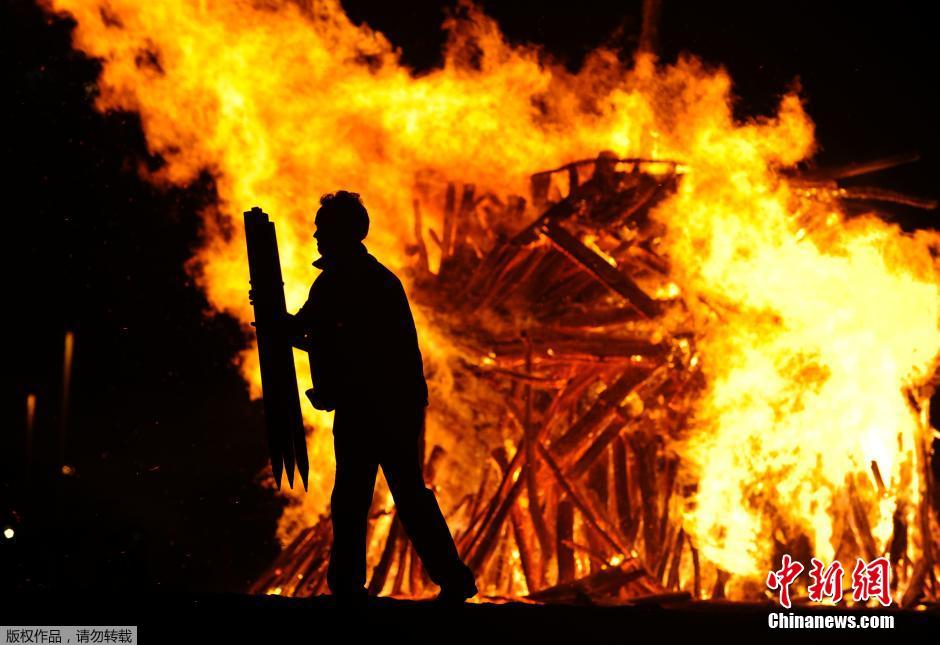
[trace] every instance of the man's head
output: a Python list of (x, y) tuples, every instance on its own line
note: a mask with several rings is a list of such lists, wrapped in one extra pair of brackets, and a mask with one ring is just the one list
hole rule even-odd
[(338, 255), (358, 248), (359, 244), (367, 236), (369, 225), (369, 216), (358, 194), (342, 190), (324, 195), (320, 198), (320, 205), (315, 218), (316, 230), (314, 234), (318, 250), (322, 256)]

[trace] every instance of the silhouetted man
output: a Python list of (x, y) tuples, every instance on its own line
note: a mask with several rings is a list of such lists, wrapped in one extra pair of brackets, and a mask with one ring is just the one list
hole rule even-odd
[(323, 271), (312, 284), (306, 304), (288, 321), (296, 346), (308, 350), (314, 387), (307, 394), (316, 409), (336, 411), (333, 426), (336, 474), (331, 503), (334, 537), (327, 578), (332, 594), (345, 598), (365, 597), (367, 523), (377, 470), (381, 466), (397, 508), (398, 515), (430, 577), (441, 589), (440, 600), (461, 602), (477, 593), (472, 573), (460, 559), (448, 527), (432, 492), (425, 485), (422, 469), (423, 431), (428, 394), (414, 321), (403, 287), (397, 277), (368, 253), (363, 243), (369, 228), (369, 216), (357, 194), (343, 191), (322, 196), (315, 220), (317, 247), (321, 257), (313, 264)]

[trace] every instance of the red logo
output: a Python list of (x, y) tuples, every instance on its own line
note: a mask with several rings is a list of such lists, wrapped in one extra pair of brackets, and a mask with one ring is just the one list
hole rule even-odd
[(809, 599), (814, 602), (821, 602), (827, 597), (832, 599), (835, 604), (839, 603), (843, 598), (842, 582), (844, 571), (842, 564), (837, 560), (831, 563), (827, 568), (823, 568), (823, 563), (815, 557), (811, 559), (812, 564), (809, 574), (812, 581), (808, 586)]
[(887, 558), (881, 557), (866, 564), (862, 559), (858, 559), (852, 575), (853, 585), (853, 599), (857, 602), (865, 602), (874, 597), (884, 606), (889, 606), (892, 601), (890, 594), (890, 567)]
[[(887, 558), (880, 557), (868, 563), (858, 558), (852, 574), (852, 599), (858, 603), (863, 603), (872, 598), (877, 599), (884, 607), (892, 604), (890, 593), (890, 564)], [(836, 559), (828, 567), (821, 561), (814, 557), (809, 572), (810, 582), (807, 586), (809, 600), (813, 602), (822, 602), (827, 597), (837, 604), (843, 599), (843, 578), (845, 571), (843, 565)], [(799, 562), (794, 561), (789, 554), (783, 554), (780, 570), (769, 571), (766, 582), (768, 588), (778, 592), (778, 601), (785, 608), (791, 608), (790, 586), (797, 580), (804, 570), (804, 566)]]
[(771, 571), (768, 575), (766, 583), (771, 590), (778, 590), (779, 602), (783, 607), (790, 608), (791, 606), (789, 586), (797, 579), (804, 569), (804, 567), (801, 563), (793, 561), (789, 554), (784, 554), (782, 560), (782, 565), (780, 570), (776, 571)]

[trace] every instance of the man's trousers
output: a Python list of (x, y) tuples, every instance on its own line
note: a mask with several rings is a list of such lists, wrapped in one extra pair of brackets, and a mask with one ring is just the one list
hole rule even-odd
[(366, 543), (368, 516), (372, 500), (377, 469), (381, 466), (396, 506), (398, 516), (432, 581), (443, 587), (473, 578), (472, 574), (460, 559), (454, 542), (433, 492), (426, 487), (423, 476), (422, 456), (425, 406), (356, 405), (337, 407), (333, 426), (336, 474), (331, 500), (333, 538), (327, 580), (334, 595), (363, 593), (366, 577)]

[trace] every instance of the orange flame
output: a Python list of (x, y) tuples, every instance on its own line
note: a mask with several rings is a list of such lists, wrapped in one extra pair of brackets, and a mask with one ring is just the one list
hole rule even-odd
[[(398, 54), (381, 34), (349, 22), (336, 1), (170, 0), (143, 3), (130, 0), (47, 0), (51, 7), (75, 16), (74, 46), (103, 61), (98, 109), (139, 111), (150, 149), (167, 160), (152, 180), (182, 185), (207, 169), (217, 181), (218, 205), (205, 216), (205, 242), (190, 266), (214, 308), (248, 322), (247, 267), (240, 212), (259, 203), (277, 220), (289, 308), (300, 306), (315, 274), (310, 266), (312, 216), (319, 195), (341, 187), (361, 192), (374, 220), (369, 250), (396, 269), (406, 266), (405, 244), (412, 242), (412, 202), (416, 195), (439, 196), (446, 181), (471, 183), (498, 195), (527, 194), (529, 174), (609, 149), (622, 156), (678, 159), (686, 166), (678, 191), (652, 213), (667, 229), (660, 243), (692, 316), (707, 387), (681, 446), (686, 479), (698, 486), (685, 511), (685, 528), (707, 560), (744, 580), (765, 574), (775, 545), (803, 533), (819, 557), (832, 558), (848, 489), (861, 500), (880, 550), (886, 548), (895, 508), (912, 517), (922, 493), (928, 392), (918, 389), (934, 370), (940, 341), (935, 234), (908, 234), (871, 216), (848, 220), (832, 199), (802, 191), (778, 171), (809, 158), (814, 150), (813, 125), (796, 94), (786, 94), (775, 117), (741, 123), (731, 116), (732, 83), (727, 73), (688, 56), (667, 67), (642, 54), (629, 69), (609, 50), (598, 49), (576, 74), (544, 61), (537, 48), (509, 46), (493, 21), (467, 5), (445, 23), (449, 35), (443, 68), (417, 76), (399, 62)], [(280, 530), (284, 540), (326, 506), (332, 470), (329, 433), (312, 432), (310, 493), (290, 510)], [(424, 355), (433, 367), (432, 396), (447, 396), (452, 345), (421, 310), (416, 311)], [(459, 472), (458, 430), (435, 426), (431, 418), (431, 440), (452, 450), (451, 470)], [(260, 389), (254, 348), (239, 359), (254, 396)], [(305, 407), (309, 427), (326, 428), (330, 419)], [(440, 211), (424, 215), (424, 232), (440, 226)], [(925, 539), (914, 529), (907, 556), (913, 558)], [(454, 481), (456, 489), (472, 490), (476, 482)]]

